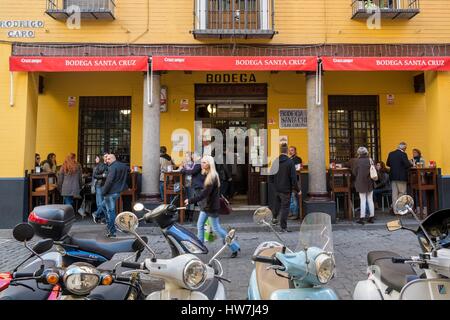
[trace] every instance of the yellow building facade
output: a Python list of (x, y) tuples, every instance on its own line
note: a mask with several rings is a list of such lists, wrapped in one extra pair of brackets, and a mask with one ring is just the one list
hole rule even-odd
[[(325, 168), (332, 162), (346, 162), (357, 146), (369, 143), (374, 159), (385, 161), (389, 152), (395, 149), (400, 141), (408, 142), (408, 158), (412, 157), (411, 148), (420, 148), (426, 161), (435, 161), (440, 170), (439, 182), (440, 206), (450, 206), (450, 141), (450, 126), (446, 123), (450, 116), (450, 75), (446, 60), (450, 53), (450, 14), (443, 9), (447, 3), (443, 0), (422, 0), (418, 6), (415, 1), (379, 2), (379, 11), (367, 12), (364, 1), (331, 0), (221, 0), (157, 1), (153, 0), (115, 1), (94, 1), (88, 6), (83, 1), (5, 0), (0, 3), (0, 148), (3, 152), (0, 161), (0, 208), (9, 218), (0, 223), (9, 226), (21, 220), (28, 210), (27, 174), (34, 170), (34, 154), (39, 153), (43, 159), (49, 153), (54, 152), (60, 165), (68, 153), (75, 152), (84, 166), (92, 166), (93, 156), (107, 149), (123, 153), (124, 160), (132, 167), (156, 166), (146, 162), (144, 152), (147, 141), (144, 132), (146, 100), (148, 87), (146, 73), (140, 70), (75, 72), (62, 70), (10, 72), (10, 57), (71, 57), (81, 59), (85, 57), (183, 56), (304, 57), (428, 57), (445, 59), (445, 66), (438, 68), (363, 70), (323, 71), (323, 132)], [(281, 110), (295, 110), (305, 115), (309, 102), (306, 75), (315, 71), (277, 69), (269, 70), (249, 70), (245, 67), (222, 70), (219, 64), (204, 70), (163, 70), (153, 73), (158, 76), (157, 97), (161, 86), (166, 89), (166, 109), (159, 114), (159, 141), (150, 141), (173, 149), (177, 131), (184, 130), (190, 134), (189, 148), (195, 150), (196, 121), (213, 128), (220, 123), (222, 129), (255, 126), (269, 131), (274, 130), (291, 145), (296, 146), (304, 164), (310, 165), (308, 127), (288, 129), (281, 127), (281, 122), (299, 119), (281, 119)], [(258, 85), (266, 90), (264, 95), (252, 96)], [(123, 97), (124, 105), (113, 106), (115, 97)], [(204, 112), (211, 106), (223, 111), (208, 114)], [(181, 161), (181, 153), (172, 152), (176, 162)], [(245, 178), (247, 187), (242, 191), (247, 193), (251, 185)], [(222, 96), (230, 91), (230, 98)]]

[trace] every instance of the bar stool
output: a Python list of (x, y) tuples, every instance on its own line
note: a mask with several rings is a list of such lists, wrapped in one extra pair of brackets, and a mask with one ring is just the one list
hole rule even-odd
[(121, 213), (123, 210), (123, 197), (131, 197), (131, 201), (132, 205), (136, 202), (137, 192), (137, 172), (133, 172), (130, 174), (131, 180), (131, 187), (121, 193), (119, 198), (118, 201), (119, 206), (118, 206)]
[(331, 194), (332, 199), (335, 201), (338, 194), (342, 194), (344, 198), (344, 217), (348, 220), (352, 220), (351, 203), (352, 194), (351, 187), (351, 170), (343, 168), (341, 169), (329, 169), (329, 174)]
[[(29, 177), (29, 210), (32, 210), (33, 206), (33, 198), (39, 198), (43, 197), (45, 200), (45, 205), (49, 204), (49, 199), (51, 199), (51, 203), (55, 203), (55, 199), (57, 187), (57, 185), (53, 183), (50, 183), (50, 177), (54, 177), (56, 180), (56, 175), (53, 173), (32, 173)], [(41, 181), (44, 180), (44, 184), (34, 188), (33, 187), (35, 181)]]

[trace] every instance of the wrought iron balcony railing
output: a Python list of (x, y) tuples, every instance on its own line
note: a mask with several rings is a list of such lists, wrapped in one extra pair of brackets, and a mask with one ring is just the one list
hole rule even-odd
[(271, 38), (275, 35), (274, 24), (274, 0), (195, 0), (194, 23), (194, 28), (193, 33), (195, 38), (218, 38), (229, 37), (252, 38)]
[(94, 20), (114, 20), (115, 18), (114, 12), (115, 8), (115, 4), (114, 0), (46, 0), (47, 4), (46, 13), (56, 20), (64, 20), (76, 12), (79, 12), (81, 19), (85, 20), (89, 19)]
[(381, 13), (381, 18), (386, 19), (411, 19), (420, 12), (420, 7), (419, 0), (352, 0), (352, 19), (366, 19), (370, 16), (377, 12)]

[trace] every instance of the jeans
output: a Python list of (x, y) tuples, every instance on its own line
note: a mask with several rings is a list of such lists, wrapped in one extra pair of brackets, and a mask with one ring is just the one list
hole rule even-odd
[(283, 230), (287, 228), (287, 219), (289, 211), (290, 201), (291, 197), (291, 193), (286, 193), (276, 192), (274, 218), (277, 219), (279, 215), (280, 217), (280, 226)]
[(63, 196), (63, 203), (66, 205), (71, 205), (73, 208), (73, 203), (74, 201), (73, 196)]
[(290, 204), (290, 210), (289, 210), (294, 216), (298, 217), (299, 215), (299, 210), (298, 195), (295, 191), (291, 193)]
[(106, 209), (104, 205), (104, 198), (102, 194), (102, 187), (100, 186), (96, 186), (95, 191), (96, 189), (96, 202), (97, 210), (93, 214), (95, 217), (100, 218), (105, 216), (105, 213)]
[(373, 195), (373, 191), (371, 191), (367, 193), (359, 193), (360, 201), (360, 210), (361, 208), (360, 214), (360, 218), (365, 218), (366, 212), (366, 201), (368, 204), (370, 215), (370, 217), (374, 217), (374, 208)]
[(104, 205), (106, 208), (106, 219), (108, 232), (112, 235), (115, 235), (116, 231), (115, 225), (114, 223), (116, 215), (116, 200), (120, 197), (120, 193), (112, 193), (114, 194), (109, 194), (104, 197)]
[(164, 182), (162, 181), (159, 182), (159, 186), (161, 201), (164, 201)]
[[(204, 240), (204, 226), (208, 218), (208, 214), (204, 211), (200, 211), (197, 224), (198, 236), (199, 239), (203, 244)], [(221, 227), (219, 221), (219, 217), (213, 218), (215, 217), (209, 217), (209, 221), (211, 224), (213, 231), (216, 233), (225, 241), (225, 237), (227, 236), (227, 232)], [(240, 248), (239, 244), (235, 241), (234, 241), (229, 245), (230, 251), (234, 252), (238, 251)]]

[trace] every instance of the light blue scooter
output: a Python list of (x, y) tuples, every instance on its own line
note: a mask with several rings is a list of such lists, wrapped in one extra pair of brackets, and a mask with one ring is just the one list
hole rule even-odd
[(281, 243), (272, 241), (264, 242), (257, 247), (252, 258), (255, 264), (250, 280), (248, 291), (248, 300), (338, 300), (337, 294), (331, 289), (325, 286), (334, 275), (335, 265), (332, 236), (331, 221), (330, 216), (325, 213), (311, 213), (306, 216), (301, 226), (299, 246), (296, 252), (292, 252), (286, 245), (270, 223), (272, 216), (270, 209), (264, 207), (256, 210), (254, 214), (255, 223), (270, 227)]

